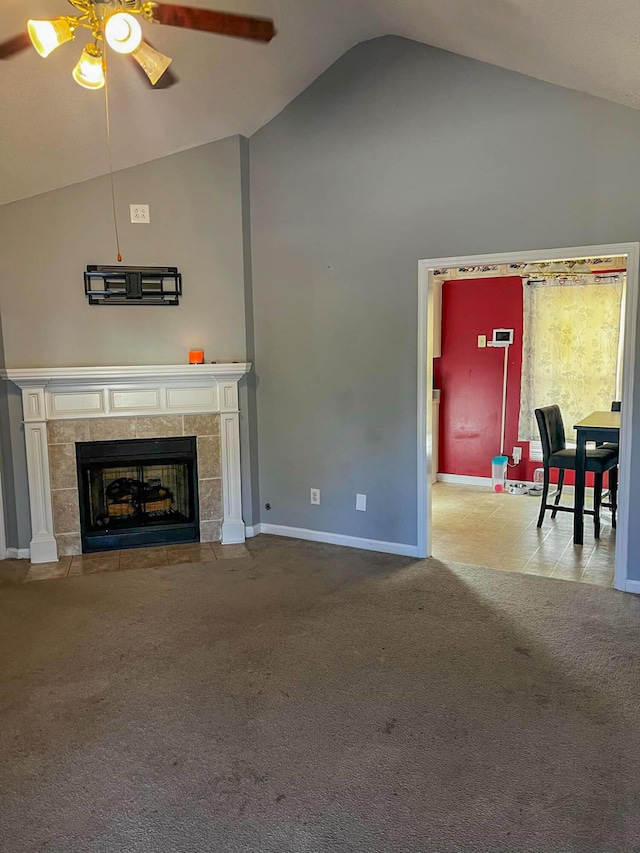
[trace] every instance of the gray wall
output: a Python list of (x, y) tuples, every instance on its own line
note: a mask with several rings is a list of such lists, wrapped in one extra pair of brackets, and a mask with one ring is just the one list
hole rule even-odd
[[(4, 516), (5, 540), (18, 541), (13, 470), (13, 461), (11, 452), (9, 407), (8, 396), (9, 387), (7, 383), (0, 381), (0, 477), (5, 505), (4, 510)], [(4, 348), (0, 324), (0, 367), (4, 367)]]
[[(7, 546), (14, 548), (29, 548), (31, 530), (27, 481), (26, 452), (24, 430), (22, 424), (22, 396), (18, 388), (11, 383), (2, 382), (3, 390), (0, 394), (3, 400), (0, 410), (0, 433), (2, 437), (4, 502), (5, 506), (5, 520), (7, 535)], [(6, 393), (6, 407), (3, 401)]]
[[(89, 263), (116, 263), (109, 179), (100, 178), (0, 207), (0, 252), (3, 280), (0, 290), (0, 315), (4, 337), (5, 362), (8, 367), (184, 363), (190, 348), (204, 348), (206, 360), (244, 360), (246, 356), (244, 245), (241, 188), (241, 140), (237, 136), (116, 173), (115, 186), (124, 264), (177, 265), (183, 274), (184, 294), (179, 308), (89, 306), (83, 292), (83, 271)], [(10, 545), (28, 546), (29, 538), (27, 491), (19, 399), (13, 386), (9, 386), (11, 420), (9, 441), (12, 449), (18, 519), (9, 532)], [(150, 203), (151, 225), (132, 225), (129, 221), (129, 203)], [(246, 499), (251, 507), (251, 478), (245, 483)], [(0, 404), (0, 423), (6, 435), (6, 420)]]
[[(184, 363), (190, 348), (204, 348), (207, 360), (239, 360), (245, 358), (244, 282), (239, 137), (234, 137), (116, 173), (115, 186), (124, 264), (177, 265), (183, 274), (184, 294), (179, 308), (89, 306), (83, 292), (83, 271), (89, 263), (116, 264), (109, 181), (104, 177), (0, 207), (0, 249), (4, 282), (0, 297), (6, 363), (8, 367)], [(135, 226), (129, 222), (129, 204), (138, 202), (151, 205), (151, 224)]]
[[(263, 521), (409, 544), (416, 544), (416, 475), (417, 261), (422, 258), (639, 240), (640, 236), (640, 113), (397, 37), (386, 37), (355, 47), (250, 141), (253, 279), (259, 422), (260, 500), (273, 504)], [(640, 505), (640, 438), (633, 456), (633, 514)], [(640, 528), (631, 531), (632, 572), (640, 578)], [(368, 512), (355, 512), (355, 492), (368, 494)], [(309, 505), (309, 487), (322, 489), (321, 507)], [(640, 387), (632, 402), (640, 419)]]

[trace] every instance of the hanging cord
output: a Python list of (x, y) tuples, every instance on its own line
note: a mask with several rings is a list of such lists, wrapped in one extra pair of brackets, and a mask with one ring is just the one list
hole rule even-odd
[(110, 112), (109, 101), (109, 77), (107, 69), (106, 46), (103, 49), (103, 66), (105, 77), (105, 96), (106, 118), (107, 140), (108, 146), (109, 168), (114, 228), (118, 262), (122, 262), (122, 257), (120, 247), (116, 208), (114, 181), (112, 157), (111, 138)]

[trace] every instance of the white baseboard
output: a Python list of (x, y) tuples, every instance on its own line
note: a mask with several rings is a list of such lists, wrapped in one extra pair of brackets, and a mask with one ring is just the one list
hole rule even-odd
[[(441, 473), (437, 473), (437, 481), (448, 483), (488, 486), (492, 486), (492, 478), (467, 475), (460, 475)], [(507, 485), (518, 483), (523, 483), (528, 486), (534, 486), (533, 481), (528, 481), (520, 479), (506, 479)], [(565, 489), (574, 488), (566, 485)]]
[(20, 548), (7, 547), (7, 558), (12, 559), (30, 559), (30, 548)]
[[(473, 476), (438, 473), (437, 478), (439, 482), (467, 485), (484, 486), (492, 486), (492, 478), (477, 477)], [(519, 483), (523, 483), (527, 486), (534, 486), (533, 481), (506, 479), (507, 486)], [(567, 484), (563, 488), (563, 493), (569, 494), (573, 494), (575, 486)], [(551, 483), (549, 497), (552, 497), (556, 488), (556, 484)], [(588, 494), (592, 491), (592, 487), (587, 486), (586, 493)]]
[(437, 481), (442, 482), (466, 485), (487, 486), (492, 486), (492, 481), (491, 477), (482, 477), (474, 476), (439, 473), (437, 475)]
[(253, 535), (260, 533), (264, 534), (275, 535), (360, 549), (413, 557), (417, 557), (417, 546), (362, 538), (333, 533), (273, 524), (262, 523), (253, 527)]
[[(492, 477), (482, 477), (467, 475), (460, 475), (441, 473), (437, 473), (437, 481), (456, 484), (480, 486), (492, 486)], [(523, 483), (528, 486), (534, 486), (533, 481), (518, 480), (506, 479), (507, 486), (518, 483)]]
[(625, 584), (624, 591), (628, 593), (640, 594), (640, 581), (634, 580), (626, 580)]
[(260, 524), (253, 526), (246, 525), (245, 530), (245, 534), (246, 538), (252, 538), (259, 534), (260, 530), (259, 531)]

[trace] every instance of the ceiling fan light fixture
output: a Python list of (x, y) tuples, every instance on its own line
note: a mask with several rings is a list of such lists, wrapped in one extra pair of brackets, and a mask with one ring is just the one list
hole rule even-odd
[(55, 49), (74, 38), (74, 30), (67, 19), (62, 18), (51, 20), (28, 20), (28, 33), (32, 43), (37, 52), (44, 58), (48, 57)]
[(101, 51), (94, 45), (88, 44), (85, 48), (78, 63), (73, 70), (72, 75), (74, 80), (81, 86), (87, 89), (96, 90), (103, 88), (105, 84), (105, 75), (103, 65), (103, 60)]
[(172, 59), (159, 52), (143, 41), (142, 41), (138, 48), (132, 52), (132, 56), (145, 72), (152, 85), (156, 85), (162, 76), (170, 66)]
[(105, 26), (105, 37), (108, 44), (114, 51), (123, 54), (131, 54), (140, 47), (142, 40), (142, 29), (139, 21), (135, 16), (126, 12), (116, 12), (107, 19)]

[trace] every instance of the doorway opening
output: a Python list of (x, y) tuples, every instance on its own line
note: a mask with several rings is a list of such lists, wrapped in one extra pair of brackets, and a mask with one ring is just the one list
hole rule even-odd
[[(617, 373), (618, 383), (614, 376), (607, 407), (615, 400), (622, 400), (619, 440), (618, 532), (612, 530), (610, 512), (604, 511), (598, 559), (591, 560), (594, 568), (615, 565), (614, 587), (635, 592), (635, 583), (627, 580), (626, 548), (629, 526), (629, 464), (631, 441), (631, 406), (623, 403), (632, 399), (637, 303), (639, 243), (631, 243), (425, 260), (419, 262), (418, 456), (418, 554), (486, 566), (489, 561), (473, 557), (474, 527), (484, 539), (484, 547), (495, 550), (495, 568), (521, 572), (531, 557), (530, 572), (579, 579), (578, 573), (534, 569), (545, 559), (568, 563), (586, 566), (594, 549), (594, 532), (587, 515), (583, 546), (573, 546), (573, 514), (561, 513), (552, 522), (549, 511), (540, 530), (536, 525), (540, 499), (528, 495), (536, 468), (543, 466), (538, 434), (531, 434), (531, 410), (527, 424), (526, 382), (531, 364), (532, 326), (529, 303), (538, 286), (555, 298), (576, 297), (578, 285), (599, 285), (581, 289), (602, 312), (602, 300), (616, 289), (604, 289), (618, 277), (622, 345), (618, 353), (597, 353), (608, 374)], [(438, 393), (442, 384), (440, 326), (443, 286), (448, 287), (450, 308), (465, 308), (469, 332), (468, 316), (480, 315), (483, 305), (501, 306), (485, 329), (473, 329), (472, 351), (451, 345), (452, 330), (448, 329), (450, 354), (473, 363), (480, 368), (479, 382), (470, 369), (460, 370), (458, 395), (467, 393), (467, 412), (455, 441), (443, 442), (437, 426), (452, 423), (446, 384), (441, 400)], [(594, 397), (589, 386), (572, 404), (562, 386), (545, 389), (539, 378), (532, 398), (534, 407), (558, 402), (566, 412), (567, 439), (571, 442), (573, 424), (597, 409), (605, 409), (605, 397)], [(526, 492), (499, 495), (491, 490), (492, 456), (507, 456), (507, 483), (521, 483)], [(573, 506), (573, 491), (565, 488), (562, 504)], [(438, 523), (466, 515), (469, 519), (461, 525)], [(474, 458), (461, 463), (460, 452), (471, 452)], [(566, 326), (573, 333), (573, 316), (570, 309)], [(542, 342), (550, 334), (540, 320)], [(486, 380), (489, 399), (483, 404), (483, 384)], [(447, 475), (446, 471), (468, 470), (470, 474)], [(514, 458), (513, 451), (520, 445), (522, 459)], [(449, 459), (439, 464), (439, 448)], [(591, 365), (585, 360), (584, 373), (597, 369)], [(455, 387), (455, 368), (448, 377)], [(515, 552), (515, 541), (520, 540), (520, 553)], [(538, 545), (552, 534), (545, 547)]]

